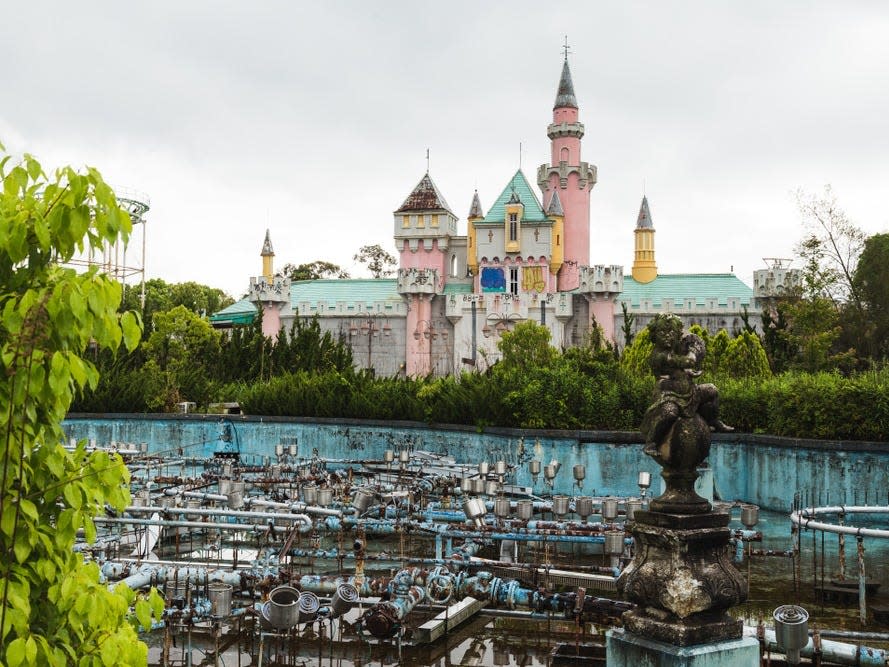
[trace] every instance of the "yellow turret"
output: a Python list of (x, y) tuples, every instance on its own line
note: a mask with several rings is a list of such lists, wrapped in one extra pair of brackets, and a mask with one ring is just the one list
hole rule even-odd
[(274, 275), (274, 253), (271, 242), (269, 230), (267, 229), (261, 253), (263, 260), (263, 265), (262, 274), (269, 283), (271, 282)]
[(476, 232), (475, 223), (483, 218), (482, 208), (480, 202), (477, 191), (474, 194), (470, 210), (467, 219), (467, 267), (473, 276), (478, 274), (478, 261)]
[(547, 207), (546, 214), (553, 222), (551, 238), (551, 256), (549, 269), (552, 275), (556, 275), (564, 263), (564, 211), (557, 190), (553, 190), (553, 194)]
[(655, 232), (651, 218), (647, 198), (643, 197), (635, 231), (635, 246), (634, 261), (632, 269), (632, 278), (639, 283), (649, 283), (657, 277), (657, 268), (655, 258), (655, 247), (654, 236)]

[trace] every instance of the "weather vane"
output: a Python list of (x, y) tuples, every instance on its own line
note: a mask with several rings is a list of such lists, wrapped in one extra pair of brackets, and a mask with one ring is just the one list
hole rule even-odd
[(562, 49), (564, 52), (564, 57), (567, 62), (567, 57), (570, 51), (570, 47), (568, 43), (567, 36), (566, 34), (565, 36), (565, 41), (563, 46)]
[(426, 150), (427, 174), (429, 173), (430, 167), (430, 151), (428, 147)]

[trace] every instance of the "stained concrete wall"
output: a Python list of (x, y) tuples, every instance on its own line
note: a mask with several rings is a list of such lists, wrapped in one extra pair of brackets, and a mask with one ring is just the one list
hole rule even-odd
[[(657, 475), (659, 467), (642, 452), (639, 433), (492, 429), (481, 434), (471, 427), (429, 427), (423, 424), (233, 416), (225, 418), (233, 425), (244, 458), (260, 462), (263, 456), (274, 457), (275, 444), (296, 436), (301, 457), (318, 456), (347, 460), (381, 459), (385, 449), (420, 449), (453, 456), (458, 462), (503, 461), (520, 466), (512, 482), (532, 487), (527, 464), (532, 458), (548, 463), (554, 458), (563, 464), (554, 485), (555, 493), (625, 495), (638, 493), (636, 478), (641, 469)], [(889, 443), (808, 441), (747, 434), (715, 435), (710, 457), (718, 499), (752, 502), (766, 509), (783, 512), (789, 509), (797, 490), (820, 502), (886, 502), (889, 485)], [(108, 415), (104, 416), (72, 416), (63, 423), (68, 437), (94, 439), (98, 444), (147, 442), (151, 452), (211, 457), (220, 431), (219, 417), (200, 415)], [(575, 463), (586, 466), (586, 478), (580, 490), (574, 484), (572, 470)], [(545, 491), (542, 478), (534, 486), (536, 491)]]

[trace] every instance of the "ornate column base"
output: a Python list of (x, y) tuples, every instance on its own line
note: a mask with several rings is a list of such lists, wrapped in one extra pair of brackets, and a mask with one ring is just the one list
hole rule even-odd
[(638, 608), (623, 615), (624, 628), (635, 634), (679, 646), (686, 646), (741, 638), (743, 624), (727, 615), (725, 610), (747, 599), (747, 582), (731, 562), (728, 546), (730, 535), (728, 513), (683, 515), (654, 512), (637, 512), (631, 529), (635, 542), (634, 558), (617, 580), (618, 588), (627, 599), (637, 604)]

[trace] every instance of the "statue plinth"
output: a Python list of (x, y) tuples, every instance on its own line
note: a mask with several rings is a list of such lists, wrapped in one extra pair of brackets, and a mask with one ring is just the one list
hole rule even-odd
[(747, 599), (747, 583), (730, 559), (729, 540), (731, 536), (728, 513), (678, 514), (639, 511), (635, 515), (635, 522), (631, 529), (635, 543), (635, 553), (632, 561), (620, 575), (617, 585), (625, 598), (637, 604), (638, 608), (623, 615), (624, 627), (630, 632), (674, 645), (685, 646), (735, 639), (742, 637), (742, 622), (730, 617), (725, 610)]

